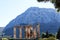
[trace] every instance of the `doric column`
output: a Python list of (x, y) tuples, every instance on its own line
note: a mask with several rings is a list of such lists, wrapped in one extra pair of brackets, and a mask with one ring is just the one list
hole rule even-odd
[(32, 26), (28, 25), (28, 27), (27, 25), (25, 29), (26, 33), (26, 38), (30, 39), (32, 35), (31, 34), (32, 29), (33, 30)]
[(48, 0), (51, 1), (52, 3), (52, 0)]
[(25, 34), (26, 38), (28, 38), (27, 33), (28, 28), (26, 26), (25, 29)]
[(16, 38), (16, 27), (14, 27), (14, 38)]
[(47, 1), (45, 0), (44, 0), (45, 2)]
[(37, 36), (36, 28), (34, 28), (33, 31), (33, 38), (36, 38)]
[(29, 39), (31, 38), (30, 35), (31, 35), (30, 31), (31, 33), (31, 26), (28, 26), (28, 27)]
[(40, 37), (40, 24), (38, 24), (37, 27), (37, 36)]
[(28, 37), (30, 40), (30, 36), (31, 26), (28, 26), (28, 31), (27, 29), (28, 33)]
[(28, 37), (30, 40), (31, 36), (31, 32), (33, 29), (31, 25), (29, 25), (28, 28), (27, 32), (28, 30)]
[(19, 27), (20, 34), (19, 35), (20, 39), (22, 39), (22, 27)]

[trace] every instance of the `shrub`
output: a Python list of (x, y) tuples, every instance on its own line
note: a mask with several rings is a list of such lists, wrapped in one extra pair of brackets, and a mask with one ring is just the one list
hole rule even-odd
[(48, 40), (55, 40), (55, 38), (53, 37), (49, 37)]

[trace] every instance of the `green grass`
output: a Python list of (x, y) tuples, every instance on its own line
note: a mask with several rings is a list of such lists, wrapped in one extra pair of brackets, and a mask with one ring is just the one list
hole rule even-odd
[[(54, 37), (50, 37), (48, 38), (39, 38), (35, 40), (56, 40), (56, 38)], [(8, 40), (8, 38), (2, 38), (2, 40)], [(14, 40), (14, 38), (9, 38), (10, 40)]]
[(52, 37), (48, 37), (50, 38), (38, 38), (38, 40), (56, 40), (56, 38)]
[(6, 38), (2, 38), (2, 40), (9, 40)]

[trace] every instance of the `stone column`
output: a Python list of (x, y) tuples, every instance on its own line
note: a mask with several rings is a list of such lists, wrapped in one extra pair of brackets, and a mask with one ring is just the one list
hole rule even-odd
[(14, 38), (16, 38), (16, 27), (14, 27)]
[(33, 38), (36, 38), (37, 36), (36, 28), (34, 28), (33, 33)]
[[(51, 1), (52, 3), (52, 0), (48, 0)], [(55, 0), (55, 2), (56, 2), (56, 1)]]
[(40, 37), (40, 24), (38, 24), (37, 27), (37, 36)]
[(31, 36), (32, 26), (29, 25), (28, 28), (29, 38), (30, 40)]
[(33, 38), (33, 27), (31, 27), (30, 30), (30, 38)]
[(30, 40), (30, 29), (31, 31), (30, 26), (28, 26), (28, 31), (27, 29), (28, 33), (28, 37)]
[(19, 35), (20, 39), (22, 39), (22, 27), (19, 27), (20, 34)]
[(45, 2), (47, 1), (45, 0), (44, 0)]
[(26, 26), (25, 30), (25, 34), (26, 38), (28, 38), (27, 33), (28, 28)]
[(30, 33), (32, 29), (32, 28), (33, 27), (28, 25), (25, 29), (27, 30), (25, 30), (26, 32), (26, 38), (30, 39), (31, 37), (31, 33)]

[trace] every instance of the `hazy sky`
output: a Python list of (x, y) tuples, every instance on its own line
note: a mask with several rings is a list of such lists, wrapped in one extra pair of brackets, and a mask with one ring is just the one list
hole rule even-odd
[(30, 7), (34, 7), (45, 8), (51, 8), (55, 9), (53, 4), (49, 2), (44, 3), (46, 2), (42, 2), (38, 3), (37, 0), (0, 0), (0, 27), (4, 27), (13, 19), (17, 16), (19, 15)]

